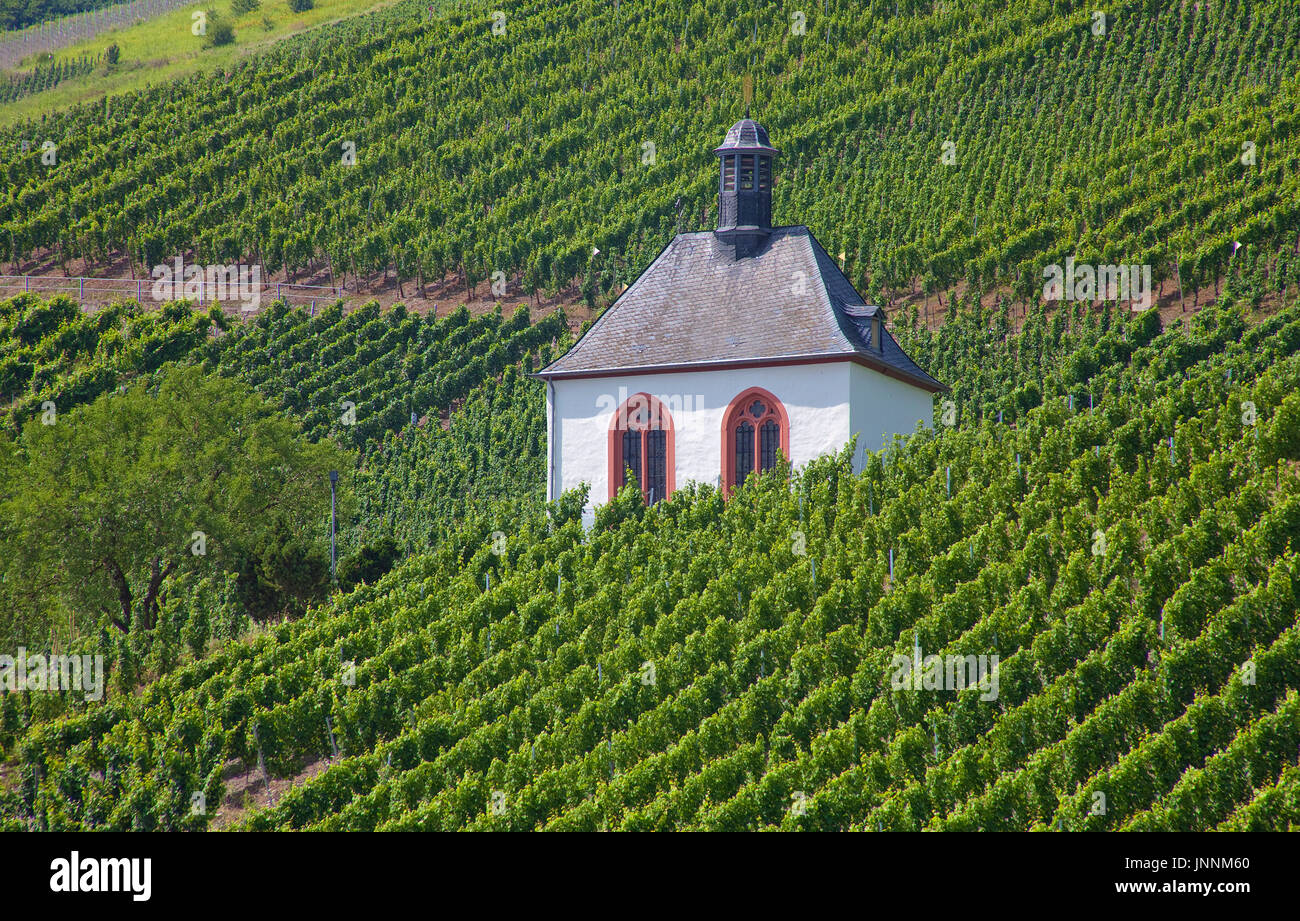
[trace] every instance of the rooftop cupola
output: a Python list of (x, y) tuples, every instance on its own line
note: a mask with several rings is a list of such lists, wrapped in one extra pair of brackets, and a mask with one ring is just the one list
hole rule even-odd
[(772, 228), (771, 195), (774, 159), (780, 152), (770, 145), (767, 131), (747, 116), (729, 129), (721, 145), (713, 151), (720, 161), (719, 205), (718, 223), (715, 233), (720, 239), (735, 246), (737, 257), (753, 254)]

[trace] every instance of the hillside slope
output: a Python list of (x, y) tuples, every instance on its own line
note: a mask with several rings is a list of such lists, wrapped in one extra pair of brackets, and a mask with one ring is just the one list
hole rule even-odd
[[(1027, 369), (1009, 388), (1024, 393), (1014, 419), (977, 411), (1004, 381), (963, 397), (954, 421), (873, 456), (856, 476), (844, 457), (820, 460), (792, 480), (765, 474), (725, 503), (707, 486), (645, 510), (633, 490), (600, 512), (594, 532), (583, 534), (576, 497), (507, 525), (504, 544), (480, 521), (383, 578), (272, 632), (185, 667), (131, 696), (17, 733), (17, 787), (0, 800), (6, 826), (48, 828), (204, 828), (214, 816), (191, 811), (192, 792), (221, 803), (227, 775), (263, 761), (272, 775), (291, 776), (324, 756), (330, 763), (241, 821), (246, 828), (703, 829), (1063, 829), (1292, 827), (1298, 822), (1295, 753), (1300, 742), (1300, 635), (1295, 596), (1300, 518), (1300, 309), (1248, 326), (1238, 309), (1213, 309), (1164, 334), (1150, 318), (1098, 312), (1029, 325), (1027, 333), (1006, 338), (987, 317), (970, 316), (963, 345), (934, 355), (986, 349), (993, 369), (1023, 355)], [(933, 655), (999, 657), (983, 685), (958, 689), (930, 672), (919, 687), (894, 687), (898, 661)]]
[(277, 47), (218, 76), (183, 80), (17, 127), (5, 139), (35, 136), (58, 144), (58, 164), (43, 166), (38, 149), (0, 143), (0, 170), (10, 190), (0, 200), (0, 236), (15, 264), (47, 265), (84, 255), (95, 263), (126, 251), (145, 268), (185, 251), (201, 262), (259, 261), (271, 272), (328, 265), (338, 277), (390, 271), (413, 281), (461, 273), (471, 289), (498, 271), (525, 290), (566, 288), (577, 278), (590, 298), (632, 280), (675, 228), (710, 226), (716, 174), (710, 151), (741, 112), (741, 78), (754, 77), (756, 111), (782, 150), (774, 199), (777, 219), (809, 225), (873, 300), (946, 291), (965, 279), (1037, 297), (1044, 266), (1065, 261), (1151, 265), (1155, 284), (1193, 292), (1241, 266), (1277, 292), (1297, 286), (1297, 200), (1297, 71), (1300, 43), (1285, 0), (1193, 4), (1132, 0), (1112, 6), (1098, 23), (1089, 3), (977, 0), (962, 4), (877, 0), (850, 10), (811, 10), (799, 22), (786, 4), (726, 0), (604, 3), (548, 0), (520, 4), (497, 23), (488, 7), (433, 14), (414, 1)]

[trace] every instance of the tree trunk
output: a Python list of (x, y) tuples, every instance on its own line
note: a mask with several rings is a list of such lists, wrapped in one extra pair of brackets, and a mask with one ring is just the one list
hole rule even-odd
[(150, 578), (144, 599), (142, 613), (143, 625), (146, 630), (152, 630), (156, 625), (159, 592), (163, 582), (175, 569), (177, 565), (174, 560), (163, 566), (160, 558), (156, 556), (151, 562), (150, 569)]
[(115, 560), (108, 560), (104, 564), (118, 592), (121, 615), (121, 619), (114, 618), (113, 623), (124, 633), (129, 632), (132, 618), (132, 597), (129, 585), (122, 570)]

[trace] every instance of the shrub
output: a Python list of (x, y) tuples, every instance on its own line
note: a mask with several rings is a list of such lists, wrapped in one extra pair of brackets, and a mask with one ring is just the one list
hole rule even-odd
[(288, 7), (292, 12), (299, 13), (307, 11), (313, 8), (314, 4), (313, 0), (288, 0)]
[(252, 12), (260, 8), (260, 0), (232, 0), (232, 12), (237, 15), (241, 15)]
[(116, 65), (119, 61), (120, 57), (120, 48), (116, 43), (112, 43), (107, 47), (105, 54), (105, 61), (108, 66)]
[(212, 47), (228, 45), (234, 43), (235, 39), (233, 28), (229, 22), (217, 22), (210, 27), (207, 33), (207, 39), (205, 43), (206, 47)]

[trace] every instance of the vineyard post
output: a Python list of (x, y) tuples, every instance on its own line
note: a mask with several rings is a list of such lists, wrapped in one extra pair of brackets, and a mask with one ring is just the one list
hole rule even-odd
[(339, 751), (336, 742), (334, 733), (329, 715), (327, 713), (325, 720), (328, 736), (335, 759), (339, 756)]
[(336, 486), (339, 474), (337, 470), (330, 470), (329, 475), (331, 490), (331, 531), (330, 535), (331, 581), (337, 583), (336, 570)]
[(268, 774), (265, 765), (264, 757), (256, 725), (252, 726), (258, 757), (258, 764), (264, 783), (267, 792), (269, 805), (274, 806), (274, 800)]

